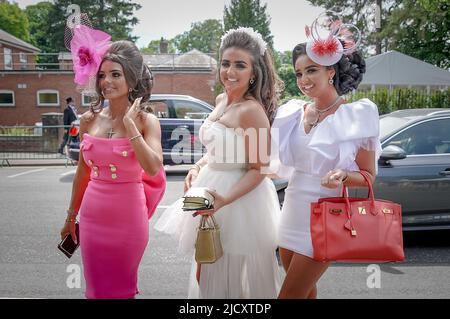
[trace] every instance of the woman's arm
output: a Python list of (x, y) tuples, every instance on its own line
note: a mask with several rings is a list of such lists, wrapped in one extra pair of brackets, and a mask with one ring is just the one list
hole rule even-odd
[(139, 109), (141, 98), (137, 98), (133, 104), (124, 116), (123, 121), (126, 131), (136, 155), (137, 159), (141, 166), (148, 175), (153, 176), (158, 173), (163, 162), (161, 139), (161, 129), (158, 119), (153, 114), (145, 113)]
[[(90, 179), (90, 173), (91, 169), (84, 161), (82, 148), (80, 148), (79, 159), (77, 167), (72, 186), (71, 200), (69, 206), (67, 213), (67, 217), (64, 225), (61, 231), (61, 239), (65, 237), (67, 233), (71, 234), (74, 241), (76, 242), (77, 240), (75, 232), (75, 220), (79, 210), (85, 192)], [(82, 142), (83, 134), (87, 132), (87, 127), (90, 123), (90, 119), (93, 114), (88, 111), (81, 117), (80, 122), (80, 139)]]
[[(348, 187), (363, 187), (368, 186), (363, 176), (359, 172), (355, 172), (339, 169), (334, 169), (326, 174), (322, 179), (321, 184), (326, 187), (330, 188), (334, 188), (338, 187), (342, 184)], [(370, 177), (371, 183), (373, 184), (375, 180), (376, 171), (375, 164), (375, 152), (366, 150), (361, 148), (359, 149), (355, 159), (356, 164), (358, 165), (359, 169), (367, 172)]]
[[(377, 163), (375, 161), (375, 151), (370, 151), (360, 148), (357, 154), (355, 161), (361, 171), (366, 171), (370, 177), (370, 181), (373, 185), (376, 175), (376, 167)], [(347, 187), (362, 187), (367, 186), (366, 182), (364, 178), (360, 173), (356, 172), (347, 172), (347, 178), (344, 183)]]

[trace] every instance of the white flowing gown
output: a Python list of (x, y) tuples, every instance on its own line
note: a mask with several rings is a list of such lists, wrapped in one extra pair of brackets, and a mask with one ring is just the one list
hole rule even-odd
[[(193, 258), (188, 295), (189, 298), (276, 298), (281, 286), (281, 275), (276, 256), (276, 233), (280, 210), (276, 190), (270, 178), (265, 178), (257, 187), (232, 203), (221, 208), (214, 215), (220, 227), (220, 233), (224, 254), (218, 261), (212, 264), (203, 264), (201, 268), (200, 284), (196, 279), (196, 272), (197, 264)], [(207, 119), (200, 128), (199, 135), (201, 142), (206, 146), (208, 162), (200, 171), (192, 186), (205, 187), (216, 190), (220, 195), (225, 195), (231, 190), (247, 171), (247, 164), (244, 137), (233, 129), (229, 128), (218, 122), (213, 122)], [(162, 215), (155, 225), (155, 229), (173, 235), (178, 241), (180, 251), (190, 256), (194, 256), (194, 248), (200, 216), (192, 217), (192, 212), (183, 212), (181, 198), (164, 211)]]

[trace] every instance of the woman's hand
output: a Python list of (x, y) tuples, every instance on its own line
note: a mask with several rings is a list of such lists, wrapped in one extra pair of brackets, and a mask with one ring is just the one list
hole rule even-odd
[(76, 229), (75, 225), (75, 221), (66, 221), (60, 233), (61, 235), (61, 240), (68, 234), (70, 234), (74, 242), (76, 243), (78, 242), (78, 238), (77, 238), (75, 229)]
[(348, 175), (347, 171), (340, 169), (336, 169), (329, 171), (326, 175), (322, 177), (321, 181), (321, 185), (325, 187), (333, 189), (339, 187), (343, 184), (343, 181)]
[(184, 189), (184, 193), (186, 193), (190, 188), (197, 177), (199, 173), (199, 171), (195, 168), (193, 168), (189, 170), (187, 175), (185, 178)]
[(141, 110), (140, 109), (140, 103), (142, 99), (141, 97), (135, 100), (133, 104), (128, 110), (125, 115), (124, 114), (123, 121), (125, 126), (129, 125), (133, 123), (133, 124), (137, 125), (138, 121), (138, 119), (142, 114)]
[(196, 211), (193, 215), (194, 217), (198, 215), (206, 215), (211, 216), (220, 209), (225, 206), (229, 204), (228, 200), (223, 196), (219, 194), (214, 190), (212, 190), (208, 189), (208, 191), (214, 198), (214, 204), (212, 209), (206, 210), (202, 210)]

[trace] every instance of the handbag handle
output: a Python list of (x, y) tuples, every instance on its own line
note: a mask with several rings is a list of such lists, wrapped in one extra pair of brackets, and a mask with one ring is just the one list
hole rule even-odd
[[(347, 214), (348, 220), (344, 227), (350, 231), (351, 231), (352, 235), (356, 237), (356, 231), (352, 223), (352, 218), (351, 207), (348, 195), (348, 187), (344, 185), (343, 184), (342, 191), (342, 196), (345, 200), (347, 208)], [(358, 172), (362, 175), (366, 182), (369, 189), (368, 198), (370, 198), (371, 202), (371, 214), (376, 215), (377, 215), (377, 213), (375, 209), (375, 201), (373, 189), (368, 173), (365, 171), (360, 171)]]
[[(369, 176), (367, 172), (365, 171), (360, 171), (358, 172), (362, 175), (366, 182), (369, 191), (367, 197), (371, 199), (372, 205), (374, 208), (375, 204), (375, 199), (372, 184)], [(348, 188), (345, 184), (344, 186), (343, 184), (341, 197), (347, 198), (348, 200)]]
[(209, 215), (202, 215), (199, 227), (201, 229), (219, 229), (219, 227), (213, 215), (207, 216)]

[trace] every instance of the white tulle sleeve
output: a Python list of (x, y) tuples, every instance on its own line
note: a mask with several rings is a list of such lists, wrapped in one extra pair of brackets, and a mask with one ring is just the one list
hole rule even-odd
[(343, 105), (339, 110), (334, 113), (333, 117), (328, 117), (323, 121), (329, 121), (328, 125), (323, 125), (320, 130), (317, 130), (310, 141), (309, 146), (326, 158), (330, 160), (338, 158), (337, 168), (348, 169), (357, 169), (355, 162), (356, 153), (361, 148), (371, 151), (375, 151), (375, 165), (381, 153), (381, 147), (379, 135), (379, 115), (377, 106), (368, 99), (362, 99), (358, 101)]
[(291, 176), (294, 170), (294, 166), (295, 164), (293, 155), (290, 144), (290, 137), (295, 128), (298, 127), (300, 117), (303, 111), (303, 106), (306, 102), (299, 100), (291, 100), (278, 108), (277, 113), (271, 128), (271, 158), (269, 170), (270, 173), (275, 174), (282, 178), (287, 178)]

